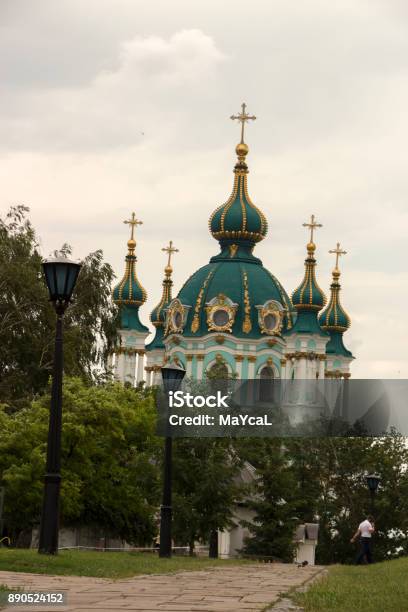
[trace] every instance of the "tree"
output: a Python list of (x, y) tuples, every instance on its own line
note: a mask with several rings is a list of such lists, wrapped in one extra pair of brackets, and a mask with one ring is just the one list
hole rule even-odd
[(298, 495), (295, 476), (286, 447), (279, 438), (255, 439), (251, 445), (249, 440), (241, 440), (241, 447), (244, 453), (257, 470), (257, 478), (251, 495), (248, 500), (248, 507), (254, 511), (254, 521), (243, 522), (243, 526), (247, 527), (251, 534), (245, 541), (244, 552), (249, 555), (289, 561), (293, 560), (294, 546), (293, 537), (296, 524), (299, 522), (296, 514)]
[[(50, 303), (41, 268), (42, 258), (39, 251), (39, 244), (35, 231), (27, 217), (29, 209), (24, 206), (17, 206), (10, 209), (4, 220), (0, 217), (0, 401), (8, 404), (10, 411), (29, 405), (31, 398), (45, 390), (51, 372), (54, 346), (55, 314)], [(118, 324), (117, 311), (110, 298), (110, 288), (114, 275), (111, 266), (103, 260), (103, 252), (99, 250), (85, 256), (72, 303), (65, 316), (65, 334), (64, 368), (67, 375), (89, 378), (104, 372), (106, 356), (114, 341)], [(60, 251), (69, 255), (72, 249), (64, 244)]]
[[(151, 542), (156, 532), (155, 514), (159, 499), (159, 441), (155, 434), (156, 413), (151, 392), (115, 384), (90, 385), (78, 378), (65, 379), (63, 394), (61, 524), (65, 526), (87, 525), (101, 529), (108, 535), (121, 538), (136, 544)], [(6, 527), (14, 543), (18, 540), (19, 534), (38, 525), (40, 517), (50, 397), (48, 392), (28, 407), (10, 415), (3, 410), (0, 414), (0, 483), (6, 487), (5, 512)]]
[(194, 543), (198, 540), (208, 542), (212, 534), (231, 525), (234, 506), (242, 494), (242, 490), (237, 483), (236, 479), (242, 462), (233, 451), (229, 440), (217, 438), (180, 438), (174, 440), (173, 453), (173, 531), (176, 541), (183, 545), (189, 545), (191, 555), (194, 549)]

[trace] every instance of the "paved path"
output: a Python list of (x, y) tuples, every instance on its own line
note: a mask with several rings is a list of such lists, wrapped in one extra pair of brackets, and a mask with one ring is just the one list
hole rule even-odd
[(35, 574), (8, 572), (0, 571), (0, 583), (13, 588), (23, 587), (25, 591), (34, 590), (54, 591), (59, 590), (67, 590), (67, 605), (58, 607), (50, 606), (29, 606), (7, 607), (2, 610), (28, 612), (50, 612), (55, 609), (64, 612), (126, 611), (201, 612), (232, 612), (262, 610), (269, 604), (278, 600), (280, 594), (293, 587), (297, 587), (310, 581), (322, 571), (322, 567), (309, 567), (299, 568), (295, 565), (283, 564), (260, 564), (214, 568), (203, 571), (182, 572), (175, 574), (151, 575), (113, 581), (104, 579), (82, 577), (50, 576)]

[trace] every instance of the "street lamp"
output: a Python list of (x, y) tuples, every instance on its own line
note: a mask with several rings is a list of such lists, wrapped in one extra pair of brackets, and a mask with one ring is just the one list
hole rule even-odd
[(375, 495), (379, 486), (380, 478), (377, 474), (370, 474), (366, 476), (366, 481), (368, 488), (370, 492), (371, 504), (371, 513), (374, 514), (374, 503)]
[[(164, 467), (163, 488), (163, 493), (161, 509), (160, 536), (160, 541), (159, 556), (170, 558), (172, 553), (172, 537), (171, 533), (172, 511), (172, 438), (166, 435), (165, 442)], [(164, 391), (168, 395), (170, 391), (176, 392), (180, 387), (186, 371), (181, 367), (177, 365), (168, 365), (161, 368)]]
[(42, 265), (51, 301), (57, 314), (55, 340), (55, 344), (48, 437), (47, 448), (46, 471), (44, 479), (44, 489), (38, 552), (49, 554), (58, 554), (59, 507), (60, 485), (61, 481), (60, 468), (62, 416), (62, 386), (63, 364), (63, 317), (71, 298), (81, 266), (79, 263), (75, 263), (64, 257), (58, 257), (44, 261)]

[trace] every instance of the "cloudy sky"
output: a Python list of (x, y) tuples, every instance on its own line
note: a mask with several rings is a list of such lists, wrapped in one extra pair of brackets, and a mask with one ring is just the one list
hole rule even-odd
[(235, 147), (240, 130), (229, 118), (244, 100), (258, 118), (247, 130), (250, 195), (269, 218), (269, 235), (255, 251), (290, 293), (301, 280), (307, 235), (302, 224), (313, 212), (324, 226), (317, 234), (318, 282), (328, 290), (334, 258), (327, 253), (339, 240), (348, 253), (341, 261), (344, 305), (353, 319), (345, 341), (357, 358), (352, 370), (355, 377), (408, 378), (406, 237), (408, 228), (408, 4), (403, 0), (280, 1), (158, 0), (149, 3), (138, 0), (0, 0), (0, 209), (3, 214), (11, 204), (24, 203), (30, 206), (32, 219), (41, 238), (44, 256), (66, 241), (73, 245), (75, 258), (101, 247), (118, 275), (122, 275), (128, 229), (122, 222), (133, 210), (144, 223), (137, 231), (140, 278), (150, 297), (141, 314), (144, 321), (160, 296), (164, 255), (160, 250), (171, 238), (180, 250), (174, 261), (176, 289), (218, 249), (207, 228), (208, 215), (231, 193)]

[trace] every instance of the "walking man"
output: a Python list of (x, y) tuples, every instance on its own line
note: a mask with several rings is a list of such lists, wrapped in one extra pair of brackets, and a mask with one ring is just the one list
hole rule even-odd
[(355, 542), (357, 538), (359, 538), (360, 544), (360, 550), (355, 563), (360, 564), (364, 562), (364, 561), (369, 564), (373, 563), (372, 556), (372, 535), (375, 531), (374, 518), (369, 514), (364, 521), (360, 523), (357, 530), (351, 539), (351, 543)]

